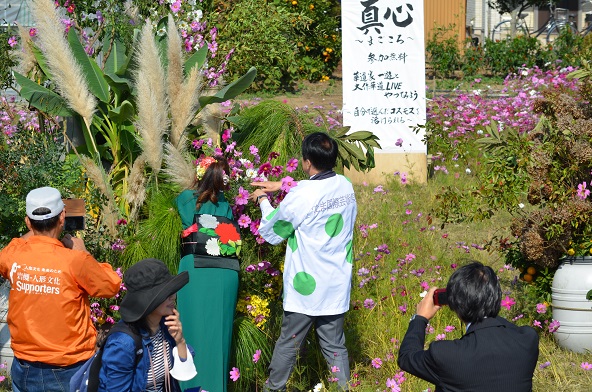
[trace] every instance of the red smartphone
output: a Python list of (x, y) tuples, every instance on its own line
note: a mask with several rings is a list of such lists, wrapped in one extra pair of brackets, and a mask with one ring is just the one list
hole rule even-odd
[(438, 288), (440, 289), (436, 289), (433, 295), (433, 301), (436, 306), (443, 306), (448, 305), (448, 301), (446, 289), (444, 288)]

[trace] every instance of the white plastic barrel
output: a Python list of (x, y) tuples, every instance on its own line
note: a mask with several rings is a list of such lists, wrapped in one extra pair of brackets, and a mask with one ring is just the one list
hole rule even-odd
[(8, 308), (8, 300), (10, 289), (10, 283), (8, 280), (4, 280), (0, 286), (0, 363), (6, 363), (9, 371), (14, 357), (11, 347), (11, 343), (9, 330), (7, 322)]
[(592, 350), (592, 301), (586, 299), (587, 292), (592, 289), (592, 257), (585, 256), (567, 258), (559, 267), (555, 273), (552, 285), (552, 309), (553, 319), (559, 321), (560, 326), (554, 335), (559, 346), (574, 352), (583, 353)]

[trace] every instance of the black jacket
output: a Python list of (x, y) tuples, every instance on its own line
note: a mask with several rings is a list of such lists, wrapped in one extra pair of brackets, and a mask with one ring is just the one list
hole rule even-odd
[(424, 350), (425, 332), (428, 320), (418, 315), (410, 323), (399, 350), (398, 363), (401, 369), (436, 385), (436, 392), (469, 391), (488, 392), (532, 392), (532, 379), (539, 353), (537, 332), (531, 327), (519, 327), (500, 317), (486, 319), (479, 323), (471, 324), (465, 335), (461, 339), (437, 341), (432, 342), (427, 350)]

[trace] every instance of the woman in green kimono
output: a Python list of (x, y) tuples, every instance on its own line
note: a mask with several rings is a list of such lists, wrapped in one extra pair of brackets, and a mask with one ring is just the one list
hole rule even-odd
[(238, 233), (233, 233), (234, 222), (231, 208), (222, 191), (228, 187), (230, 169), (227, 161), (222, 158), (204, 157), (198, 164), (196, 189), (183, 191), (175, 200), (183, 225), (182, 241), (183, 245), (179, 273), (189, 271), (189, 283), (178, 292), (178, 309), (180, 314), (186, 340), (195, 348), (194, 360), (198, 375), (190, 381), (181, 383), (182, 390), (199, 386), (206, 392), (226, 392), (229, 375), (229, 367), (233, 322), (237, 300), (239, 280), (238, 276), (239, 262), (233, 253), (240, 244)]

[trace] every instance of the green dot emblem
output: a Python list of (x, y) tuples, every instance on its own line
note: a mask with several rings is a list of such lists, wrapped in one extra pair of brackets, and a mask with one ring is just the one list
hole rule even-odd
[(297, 240), (295, 234), (293, 233), (288, 239), (287, 243), (291, 250), (294, 252), (297, 250), (298, 246)]
[(302, 295), (307, 296), (311, 294), (315, 291), (316, 287), (316, 282), (313, 276), (305, 272), (300, 272), (295, 275), (293, 281), (293, 285), (295, 290)]
[(344, 220), (341, 214), (334, 214), (329, 217), (325, 226), (325, 230), (327, 234), (331, 237), (336, 237), (342, 231), (344, 224)]
[(273, 228), (274, 233), (281, 237), (282, 238), (287, 239), (294, 231), (293, 225), (289, 221), (279, 220), (274, 223)]
[(346, 260), (348, 263), (353, 264), (353, 242), (351, 239), (346, 245)]

